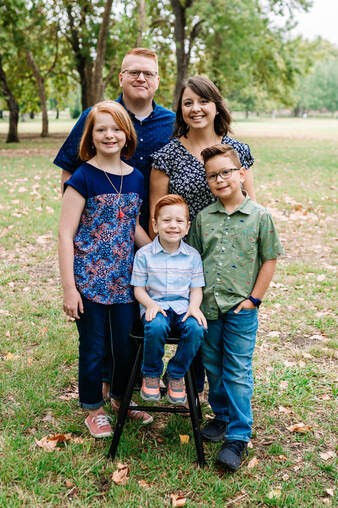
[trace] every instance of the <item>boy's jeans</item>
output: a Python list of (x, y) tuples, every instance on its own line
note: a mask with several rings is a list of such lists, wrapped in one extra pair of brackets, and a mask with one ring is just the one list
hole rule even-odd
[(217, 419), (228, 422), (225, 438), (229, 440), (240, 440), (248, 442), (251, 438), (252, 418), (251, 402), (253, 391), (252, 358), (255, 344), (258, 325), (258, 314), (257, 309), (242, 309), (237, 315), (232, 308), (218, 319), (208, 321), (208, 330), (202, 348), (202, 358), (207, 374), (209, 385), (209, 402)]
[(166, 310), (167, 318), (160, 311), (152, 321), (146, 321), (143, 316), (144, 330), (144, 347), (142, 373), (144, 377), (160, 377), (163, 370), (163, 360), (165, 341), (172, 329), (180, 339), (175, 354), (168, 363), (166, 372), (169, 378), (174, 379), (178, 379), (183, 378), (189, 368), (191, 363), (199, 348), (205, 332), (205, 329), (199, 324), (195, 318), (190, 316), (182, 324), (182, 319), (185, 314), (178, 314), (170, 308)]

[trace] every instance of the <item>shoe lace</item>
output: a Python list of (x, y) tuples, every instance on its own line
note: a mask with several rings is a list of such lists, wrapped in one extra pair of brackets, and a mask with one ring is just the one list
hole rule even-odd
[(170, 383), (170, 387), (175, 390), (175, 389), (182, 390), (183, 388), (183, 380), (181, 379), (176, 379), (178, 380), (172, 379), (168, 382)]
[(145, 383), (147, 387), (152, 388), (157, 388), (159, 384), (159, 379), (157, 378), (153, 378), (147, 377), (149, 378), (145, 378)]
[(243, 441), (236, 440), (232, 441), (226, 441), (224, 445), (226, 448), (232, 451), (236, 454), (239, 455), (244, 451), (246, 451), (247, 454), (247, 446), (245, 442)]
[(109, 425), (109, 419), (108, 415), (104, 414), (99, 414), (94, 417), (93, 416), (93, 420), (99, 428)]

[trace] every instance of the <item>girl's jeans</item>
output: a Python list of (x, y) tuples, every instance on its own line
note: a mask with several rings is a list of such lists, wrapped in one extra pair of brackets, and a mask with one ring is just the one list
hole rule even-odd
[(144, 330), (144, 347), (142, 373), (144, 377), (149, 377), (156, 378), (161, 376), (163, 369), (163, 358), (166, 339), (172, 330), (180, 339), (175, 354), (168, 363), (166, 371), (169, 379), (178, 379), (183, 378), (189, 368), (191, 363), (199, 348), (202, 340), (204, 336), (205, 330), (197, 321), (194, 317), (188, 317), (186, 321), (181, 322), (185, 314), (178, 314), (170, 308), (166, 309), (167, 317), (158, 312), (155, 318), (151, 321), (146, 321), (143, 316)]
[(208, 320), (208, 331), (202, 347), (202, 356), (209, 384), (209, 402), (217, 419), (228, 422), (225, 438), (229, 440), (240, 440), (248, 442), (250, 440), (253, 420), (252, 415), (251, 402), (253, 391), (252, 358), (254, 350), (258, 325), (258, 314), (257, 309), (243, 309), (237, 314), (231, 309), (216, 320)]
[(120, 398), (126, 387), (132, 364), (132, 350), (129, 335), (135, 316), (135, 303), (104, 305), (90, 301), (81, 294), (84, 306), (84, 312), (76, 323), (79, 334), (79, 395), (81, 407), (91, 410), (99, 409), (104, 403), (102, 396), (102, 382), (104, 370), (104, 359), (106, 355), (106, 337), (107, 325), (110, 329), (112, 354), (112, 365), (109, 365), (112, 379), (112, 392), (116, 398)]

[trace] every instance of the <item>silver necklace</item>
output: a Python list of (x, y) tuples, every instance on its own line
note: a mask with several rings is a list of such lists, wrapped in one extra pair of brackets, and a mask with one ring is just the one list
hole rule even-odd
[(118, 205), (119, 209), (117, 214), (117, 218), (121, 220), (124, 216), (125, 215), (121, 208), (121, 194), (123, 183), (123, 175), (122, 170), (121, 168), (120, 183), (120, 189), (118, 190), (111, 180), (105, 170), (104, 173), (111, 185), (115, 191), (117, 195), (118, 201)]

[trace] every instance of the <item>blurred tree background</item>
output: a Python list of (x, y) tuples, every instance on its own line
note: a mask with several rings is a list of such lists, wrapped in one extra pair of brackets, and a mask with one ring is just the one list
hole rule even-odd
[[(179, 88), (183, 80), (192, 74), (205, 74), (219, 86), (231, 109), (256, 114), (287, 108), (295, 115), (304, 115), (310, 110), (326, 111), (335, 114), (338, 108), (338, 48), (321, 38), (311, 42), (291, 35), (294, 10), (308, 10), (312, 0), (127, 0), (2, 0), (0, 7), (0, 119), (3, 110), (9, 111), (8, 142), (18, 142), (17, 128), (20, 115), (42, 113), (41, 136), (48, 136), (48, 111), (54, 110), (57, 118), (60, 110), (68, 109), (75, 119), (83, 109), (104, 98), (114, 98), (119, 94), (118, 75), (123, 55), (130, 49), (137, 46), (152, 47), (159, 55), (161, 83), (156, 100), (165, 106), (174, 108)], [(282, 26), (273, 22), (278, 18), (283, 20)]]

